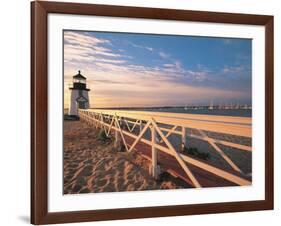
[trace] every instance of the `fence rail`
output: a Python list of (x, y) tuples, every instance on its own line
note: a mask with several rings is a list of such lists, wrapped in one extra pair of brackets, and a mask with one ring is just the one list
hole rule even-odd
[[(252, 138), (251, 129), (252, 125), (251, 118), (243, 117), (217, 116), (190, 114), (169, 113), (157, 112), (117, 110), (86, 109), (79, 109), (79, 114), (80, 118), (96, 127), (103, 128), (108, 136), (114, 131), (115, 137), (115, 143), (122, 141), (125, 147), (126, 151), (130, 152), (133, 150), (139, 151), (136, 148), (137, 144), (142, 143), (151, 147), (151, 162), (150, 173), (156, 179), (159, 175), (160, 170), (158, 163), (158, 151), (163, 152), (175, 158), (194, 187), (200, 187), (204, 186), (199, 181), (193, 173), (189, 166), (194, 166), (223, 179), (238, 185), (250, 185), (251, 181), (245, 178), (241, 169), (234, 163), (232, 159), (225, 154), (218, 144), (220, 144), (248, 152), (252, 152), (252, 147), (247, 145), (240, 144), (230, 141), (222, 140), (209, 137), (207, 132), (212, 132), (232, 135), (241, 137)], [(186, 146), (186, 137), (191, 137), (208, 142), (211, 146), (224, 160), (232, 169), (232, 172), (225, 170), (202, 161), (183, 154), (180, 150), (176, 150), (169, 138), (173, 134), (181, 135), (181, 149)], [(197, 130), (199, 134), (186, 134), (186, 128)], [(146, 138), (144, 135), (149, 129), (151, 134), (151, 139)], [(126, 140), (126, 136), (134, 140), (130, 145)]]

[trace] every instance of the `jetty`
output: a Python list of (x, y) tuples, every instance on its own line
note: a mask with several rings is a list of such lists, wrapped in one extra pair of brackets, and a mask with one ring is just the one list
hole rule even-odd
[[(181, 179), (190, 185), (196, 188), (206, 187), (239, 186), (251, 185), (251, 176), (244, 173), (226, 153), (222, 150), (221, 145), (247, 152), (252, 152), (252, 146), (228, 140), (215, 138), (209, 135), (209, 133), (225, 134), (239, 137), (252, 138), (252, 121), (251, 117), (240, 117), (208, 115), (159, 112), (124, 110), (92, 109), (79, 109), (78, 112), (81, 120), (96, 128), (103, 129), (107, 136), (114, 135), (116, 144), (121, 143), (128, 153), (134, 151), (150, 161), (151, 162), (150, 173), (155, 179), (158, 179), (160, 172), (167, 171), (172, 175)], [(209, 143), (212, 148), (220, 155), (229, 167), (227, 169), (220, 166), (211, 164), (207, 161), (184, 153), (183, 151), (187, 144), (188, 137), (192, 137)], [(176, 146), (169, 138), (173, 135), (181, 136), (181, 146)], [(187, 133), (188, 129), (197, 130), (196, 134)]]

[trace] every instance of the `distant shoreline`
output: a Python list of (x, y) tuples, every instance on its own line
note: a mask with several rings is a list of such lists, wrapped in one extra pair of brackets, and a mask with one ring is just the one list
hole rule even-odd
[[(252, 109), (245, 109), (241, 108), (235, 109), (220, 109), (215, 106), (211, 109), (210, 108), (206, 106), (207, 107), (200, 106), (202, 107), (193, 107), (195, 108), (189, 107), (179, 106), (175, 107), (171, 106), (166, 106), (162, 107), (122, 107), (102, 108), (96, 108), (94, 109), (105, 110), (122, 110), (143, 111), (149, 111), (173, 113), (189, 114), (193, 114), (214, 115), (228, 116), (245, 117), (252, 117)], [(64, 112), (67, 112), (67, 109), (64, 109)]]
[[(109, 110), (107, 109), (122, 110), (120, 109), (124, 110), (141, 109), (162, 109), (179, 108), (183, 108), (192, 109), (196, 108), (207, 109), (209, 108), (209, 105), (195, 105), (191, 106), (163, 106), (145, 107), (96, 107), (93, 109), (102, 109)], [(238, 110), (235, 108), (222, 108), (222, 110)], [(220, 107), (219, 105), (215, 105), (214, 104), (213, 109), (221, 109), (218, 107)], [(243, 109), (243, 107), (239, 108), (237, 109), (249, 110), (247, 109)], [(65, 110), (69, 108), (64, 108)], [(89, 108), (92, 109), (93, 107)]]

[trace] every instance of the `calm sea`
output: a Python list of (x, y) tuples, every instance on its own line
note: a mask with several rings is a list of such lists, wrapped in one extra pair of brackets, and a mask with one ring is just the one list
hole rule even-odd
[(176, 107), (174, 108), (154, 108), (148, 109), (150, 108), (142, 109), (137, 109), (139, 110), (146, 111), (165, 112), (179, 113), (196, 114), (219, 115), (230, 116), (248, 117), (251, 117), (252, 115), (252, 110), (250, 109), (212, 109), (214, 110), (206, 109), (188, 109)]

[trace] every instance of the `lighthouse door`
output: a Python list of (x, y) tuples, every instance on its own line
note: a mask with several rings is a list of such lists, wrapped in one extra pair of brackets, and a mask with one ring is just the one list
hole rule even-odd
[(85, 109), (86, 107), (86, 102), (84, 101), (78, 101), (78, 108), (81, 109)]

